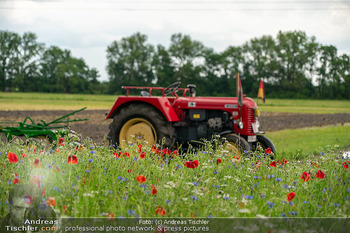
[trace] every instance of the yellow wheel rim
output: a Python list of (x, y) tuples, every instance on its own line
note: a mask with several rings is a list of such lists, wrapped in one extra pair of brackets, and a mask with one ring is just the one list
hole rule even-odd
[(231, 142), (227, 142), (226, 144), (225, 142), (224, 149), (226, 150), (233, 154), (240, 156), (242, 153), (241, 154), (241, 149), (238, 145), (238, 144)]
[(156, 144), (157, 140), (157, 137), (155, 129), (152, 124), (148, 121), (142, 118), (135, 118), (126, 122), (121, 129), (119, 136), (119, 141), (122, 148), (126, 148), (128, 140), (136, 141), (138, 143), (142, 143), (146, 141), (151, 145)]

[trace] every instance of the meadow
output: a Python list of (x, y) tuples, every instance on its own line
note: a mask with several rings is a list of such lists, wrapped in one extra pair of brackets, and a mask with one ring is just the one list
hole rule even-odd
[[(39, 93), (6, 93), (0, 92), (0, 110), (39, 110), (76, 110), (80, 108), (86, 107), (91, 110), (98, 109), (110, 109), (118, 96), (112, 95), (101, 95), (67, 94)], [(258, 106), (262, 112), (282, 112), (305, 113), (350, 113), (350, 100), (311, 100), (289, 99), (267, 99), (265, 104), (262, 104), (260, 99)]]
[[(59, 211), (63, 217), (101, 217), (106, 219), (155, 217), (214, 218), (229, 217), (258, 218), (273, 217), (288, 219), (311, 217), (346, 218), (350, 217), (350, 168), (349, 139), (350, 126), (336, 126), (276, 131), (267, 133), (279, 150), (274, 161), (270, 159), (269, 151), (260, 150), (246, 155), (237, 155), (226, 151), (216, 138), (209, 142), (204, 140), (201, 147), (186, 154), (176, 150), (171, 151), (161, 148), (157, 149), (145, 143), (141, 145), (135, 143), (131, 140), (125, 150), (108, 146), (103, 142), (95, 142), (91, 140), (83, 140), (79, 137), (67, 138), (49, 147), (39, 141), (32, 140), (29, 144), (17, 139), (10, 143), (0, 142), (0, 164), (1, 168), (0, 187), (0, 219), (8, 213), (8, 192), (19, 184), (34, 184), (38, 191), (37, 199)], [(0, 93), (1, 110), (25, 109), (30, 110), (55, 109), (74, 109), (87, 106), (91, 109), (109, 109), (114, 101), (116, 96), (98, 96), (18, 93)], [(290, 109), (297, 112), (327, 113), (350, 112), (349, 101), (279, 100), (268, 100), (266, 105), (258, 104), (262, 111), (284, 111)]]
[(203, 142), (202, 148), (185, 155), (164, 149), (157, 150), (147, 145), (138, 145), (131, 142), (129, 147), (123, 151), (114, 148), (99, 145), (90, 140), (86, 140), (80, 145), (75, 144), (67, 139), (55, 148), (46, 149), (38, 142), (34, 141), (27, 145), (17, 139), (12, 143), (0, 145), (0, 163), (2, 167), (0, 203), (0, 213), (2, 217), (7, 213), (8, 203), (7, 199), (9, 190), (20, 183), (36, 183), (43, 202), (56, 208), (65, 216), (84, 217), (155, 217), (159, 216), (170, 217), (254, 217), (258, 216), (273, 217), (344, 217), (350, 215), (349, 205), (350, 189), (349, 171), (350, 160), (342, 158), (342, 153), (334, 146), (326, 146), (319, 154), (311, 155), (301, 160), (286, 160), (282, 155), (274, 160), (270, 159), (268, 152), (260, 151), (246, 156), (231, 154), (222, 147), (214, 137), (213, 142)]

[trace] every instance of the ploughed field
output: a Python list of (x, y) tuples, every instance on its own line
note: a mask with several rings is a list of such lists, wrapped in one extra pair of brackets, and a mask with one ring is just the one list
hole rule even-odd
[[(350, 114), (346, 113), (324, 114), (311, 114), (291, 113), (269, 112), (263, 112), (259, 120), (261, 126), (259, 130), (266, 131), (276, 131), (286, 129), (290, 129), (320, 126), (336, 125), (350, 123)], [(70, 119), (85, 118), (89, 118), (89, 121), (70, 123), (71, 129), (82, 135), (83, 138), (89, 137), (90, 138), (97, 142), (101, 142), (109, 131), (108, 127), (112, 120), (105, 120), (105, 113), (110, 110), (85, 110), (70, 117)], [(57, 110), (53, 110), (51, 111), (0, 111), (0, 122), (6, 121), (17, 122), (22, 122), (27, 115), (32, 118), (36, 124), (43, 120), (49, 122), (69, 113), (73, 111)], [(0, 134), (1, 141), (4, 139), (3, 134)], [(6, 124), (0, 123), (1, 126), (7, 126)]]

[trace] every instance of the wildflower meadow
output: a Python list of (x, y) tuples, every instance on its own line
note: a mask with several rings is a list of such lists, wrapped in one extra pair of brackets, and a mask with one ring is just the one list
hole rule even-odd
[(25, 145), (20, 139), (8, 144), (1, 143), (0, 154), (1, 177), (0, 212), (2, 218), (8, 212), (8, 193), (15, 185), (23, 183), (36, 183), (40, 189), (42, 201), (57, 209), (65, 216), (84, 217), (155, 217), (159, 216), (172, 217), (253, 217), (257, 216), (276, 217), (345, 217), (350, 215), (349, 205), (350, 191), (349, 167), (350, 159), (342, 157), (342, 153), (331, 147), (317, 155), (312, 155), (302, 160), (288, 161), (281, 155), (276, 155), (273, 161), (268, 150), (245, 155), (236, 155), (224, 150), (224, 146), (209, 142), (203, 142), (202, 147), (187, 153), (133, 143), (123, 151), (117, 148), (97, 144), (89, 139), (80, 144), (72, 143), (68, 138), (60, 140), (56, 146), (48, 149), (38, 143)]
[(15, 185), (33, 183), (39, 187), (42, 201), (60, 212), (62, 216), (73, 217), (95, 217), (112, 218), (143, 217), (189, 217), (193, 218), (242, 217), (348, 217), (350, 213), (349, 207), (350, 189), (349, 169), (350, 159), (342, 156), (342, 152), (331, 146), (321, 152), (301, 160), (285, 160), (283, 154), (277, 154), (272, 161), (269, 150), (254, 153), (238, 155), (228, 152), (214, 137), (213, 142), (203, 142), (201, 147), (186, 153), (160, 148), (145, 144), (132, 143), (124, 150), (86, 140), (79, 144), (65, 138), (49, 148), (35, 141), (28, 144), (20, 140), (15, 140), (11, 143), (0, 143), (0, 164), (1, 168), (0, 199), (0, 216), (4, 217), (8, 212), (8, 193)]

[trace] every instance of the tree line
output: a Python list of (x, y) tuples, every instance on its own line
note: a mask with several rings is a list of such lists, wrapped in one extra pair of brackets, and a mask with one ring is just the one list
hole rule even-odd
[(54, 46), (46, 48), (44, 44), (37, 41), (37, 36), (32, 32), (25, 33), (21, 36), (17, 33), (6, 31), (0, 31), (0, 87), (2, 91), (35, 92), (75, 93), (96, 93), (96, 88), (100, 83), (98, 80), (99, 74), (95, 68), (89, 68), (83, 59), (72, 57), (71, 51)]
[(338, 55), (337, 48), (331, 45), (323, 45), (317, 42), (315, 37), (310, 37), (301, 31), (279, 32), (276, 37), (266, 36), (252, 39), (240, 46), (230, 46), (222, 52), (217, 52), (186, 35), (180, 34), (173, 34), (168, 49), (161, 45), (153, 45), (147, 42), (147, 36), (139, 33), (112, 42), (107, 48), (107, 72), (110, 79), (106, 82), (99, 82), (99, 72), (94, 68), (89, 68), (82, 59), (72, 57), (70, 50), (63, 50), (55, 46), (47, 48), (41, 43), (37, 42), (35, 34), (26, 32), (22, 37), (15, 33), (0, 30), (0, 84), (2, 90), (19, 91), (122, 94), (121, 86), (167, 86), (176, 81), (182, 81), (182, 88), (191, 83), (197, 85), (196, 92), (201, 96), (234, 96), (236, 74), (240, 72), (244, 93), (248, 96), (256, 97), (260, 80), (264, 80), (266, 96), (270, 98), (306, 98), (329, 99), (350, 99), (350, 57), (346, 54)]

